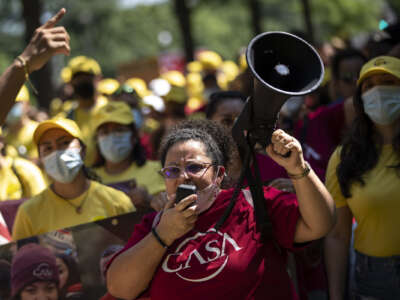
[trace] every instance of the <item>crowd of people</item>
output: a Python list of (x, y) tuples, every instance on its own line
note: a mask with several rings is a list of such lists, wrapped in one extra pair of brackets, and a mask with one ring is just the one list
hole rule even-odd
[[(53, 231), (128, 213), (152, 211), (136, 225), (127, 244), (105, 255), (100, 265), (108, 291), (103, 299), (311, 299), (400, 299), (400, 236), (397, 232), (400, 187), (400, 45), (398, 24), (374, 36), (362, 48), (356, 49), (349, 44), (316, 46), (325, 67), (324, 81), (314, 92), (306, 96), (290, 98), (283, 106), (268, 146), (254, 156), (250, 163), (252, 170), (259, 169), (265, 203), (267, 230), (260, 230), (256, 218), (254, 195), (246, 185), (238, 187), (237, 183), (245, 166), (232, 136), (231, 129), (252, 92), (252, 77), (242, 52), (237, 62), (225, 61), (216, 51), (202, 51), (181, 71), (173, 70), (165, 72), (148, 82), (140, 78), (103, 78), (100, 64), (91, 57), (73, 55), (60, 74), (63, 83), (48, 109), (32, 105), (32, 95), (26, 87), (30, 85), (29, 74), (39, 69), (53, 56), (59, 54), (70, 55), (69, 36), (65, 28), (56, 25), (65, 13), (63, 9), (38, 29), (25, 50), (0, 77), (1, 122), (0, 141), (0, 211), (7, 219), (0, 231), (10, 241), (18, 241)], [(22, 246), (11, 261), (0, 261), (8, 267), (11, 294), (6, 299), (84, 299), (75, 293), (67, 293), (65, 286), (75, 283), (63, 275), (78, 273), (76, 259), (66, 254), (56, 254), (34, 242)], [(176, 202), (177, 189), (180, 184), (195, 185), (196, 193)]]

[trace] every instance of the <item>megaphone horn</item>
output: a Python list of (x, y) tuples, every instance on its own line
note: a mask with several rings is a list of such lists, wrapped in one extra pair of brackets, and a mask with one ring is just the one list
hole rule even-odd
[(247, 63), (253, 77), (253, 93), (247, 100), (244, 108), (233, 126), (232, 134), (240, 149), (246, 141), (243, 135), (244, 129), (248, 132), (254, 144), (258, 143), (265, 148), (270, 143), (270, 139), (276, 125), (280, 109), (287, 99), (294, 96), (301, 96), (313, 92), (321, 84), (324, 74), (324, 69), (322, 61), (320, 57), (314, 48), (304, 40), (292, 34), (284, 32), (265, 32), (253, 38), (249, 43), (246, 54)]

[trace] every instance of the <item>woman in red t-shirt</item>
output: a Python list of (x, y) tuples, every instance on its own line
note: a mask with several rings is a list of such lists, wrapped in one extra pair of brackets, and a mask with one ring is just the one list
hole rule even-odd
[[(260, 233), (256, 225), (252, 198), (249, 189), (241, 191), (231, 212), (220, 228), (214, 228), (229, 204), (234, 190), (221, 190), (220, 187), (223, 180), (227, 163), (227, 153), (221, 153), (217, 136), (212, 136), (204, 130), (205, 126), (186, 128), (180, 125), (164, 138), (161, 149), (162, 174), (165, 178), (166, 190), (169, 200), (161, 213), (155, 213), (145, 216), (140, 224), (136, 226), (130, 240), (123, 250), (116, 255), (110, 263), (107, 274), (107, 284), (110, 293), (116, 297), (127, 299), (149, 297), (153, 300), (166, 299), (298, 299), (286, 270), (286, 252), (281, 249), (293, 249), (295, 243), (302, 243), (322, 237), (330, 230), (334, 222), (334, 205), (332, 199), (322, 183), (304, 160), (299, 142), (281, 130), (274, 132), (267, 152), (273, 160), (286, 169), (293, 182), (297, 195), (279, 191), (271, 187), (264, 188), (264, 196), (272, 228), (272, 239), (262, 242)], [(198, 193), (186, 197), (175, 205), (175, 194), (179, 185), (184, 183), (195, 185)], [(291, 150), (291, 155), (285, 159), (284, 155)]]

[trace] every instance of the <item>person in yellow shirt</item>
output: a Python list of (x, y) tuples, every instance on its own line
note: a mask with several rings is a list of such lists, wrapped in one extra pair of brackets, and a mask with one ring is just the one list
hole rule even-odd
[(41, 170), (33, 163), (17, 156), (14, 157), (6, 154), (6, 147), (7, 148), (2, 135), (2, 131), (0, 127), (0, 201), (7, 200), (11, 200), (31, 197), (42, 191), (46, 186)]
[(138, 131), (136, 129), (132, 112), (130, 108), (126, 103), (118, 101), (110, 101), (108, 104), (100, 108), (96, 116), (94, 125), (96, 132), (96, 140), (100, 159), (95, 165), (94, 171), (101, 178), (103, 183), (124, 191), (129, 195), (136, 206), (148, 206), (152, 200), (153, 196), (165, 190), (165, 185), (162, 177), (157, 174), (162, 165), (157, 161), (152, 161), (146, 160), (144, 149), (140, 143)]
[(28, 89), (23, 85), (17, 96), (16, 102), (8, 114), (6, 118), (6, 124), (5, 137), (7, 144), (13, 146), (17, 151), (20, 156), (30, 159), (36, 159), (38, 155), (36, 146), (34, 144), (32, 138), (33, 133), (38, 125), (38, 122), (32, 120), (28, 117), (29, 103), (29, 98), (30, 100)]
[[(66, 103), (69, 103), (70, 110), (60, 115), (72, 120), (76, 122), (82, 133), (82, 138), (86, 145), (86, 151), (85, 164), (91, 167), (96, 158), (95, 144), (93, 141), (93, 137), (94, 131), (92, 126), (94, 116), (98, 108), (106, 104), (108, 100), (98, 92), (97, 85), (101, 78), (101, 69), (99, 64), (94, 59), (84, 56), (78, 56), (71, 59), (63, 72), (69, 74), (64, 76), (66, 81), (72, 85), (74, 92), (74, 99), (67, 100)], [(78, 103), (75, 105), (72, 103)]]
[(400, 59), (387, 56), (380, 56), (369, 61), (362, 67), (357, 84), (357, 91), (354, 97), (356, 116), (348, 135), (344, 140), (342, 146), (333, 153), (329, 161), (326, 178), (326, 184), (336, 203), (337, 211), (337, 223), (325, 241), (325, 256), (329, 287), (330, 299), (344, 299), (347, 263), (352, 227), (352, 218), (356, 218), (357, 226), (354, 232), (355, 266), (354, 271), (354, 281), (350, 281), (351, 295), (355, 299), (400, 299), (400, 235), (398, 231), (400, 227), (399, 213), (400, 209), (400, 138), (398, 132), (400, 121)]
[(44, 166), (45, 171), (52, 180), (51, 185), (38, 195), (26, 201), (19, 207), (13, 228), (12, 238), (15, 240), (85, 223), (134, 211), (135, 208), (129, 198), (124, 193), (90, 179), (90, 173), (83, 163), (86, 148), (82, 140), (82, 135), (77, 125), (74, 121), (62, 118), (57, 118), (40, 123), (34, 134), (34, 142), (38, 145), (39, 157)]

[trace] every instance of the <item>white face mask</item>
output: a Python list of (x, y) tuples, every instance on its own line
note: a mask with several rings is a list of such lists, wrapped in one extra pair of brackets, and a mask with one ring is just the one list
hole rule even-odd
[(361, 99), (362, 97), (365, 112), (371, 119), (375, 123), (383, 125), (387, 125), (392, 123), (397, 120), (400, 115), (400, 86), (377, 86), (362, 94)]
[(75, 179), (83, 164), (83, 162), (80, 153), (81, 149), (77, 148), (70, 149), (62, 150), (55, 151), (42, 159), (46, 173), (57, 182), (66, 183), (71, 183)]
[(131, 140), (132, 134), (131, 130), (126, 132), (117, 132), (102, 136), (98, 138), (99, 147), (102, 155), (105, 159), (114, 163), (118, 163), (122, 161), (128, 157), (132, 153), (133, 147)]

